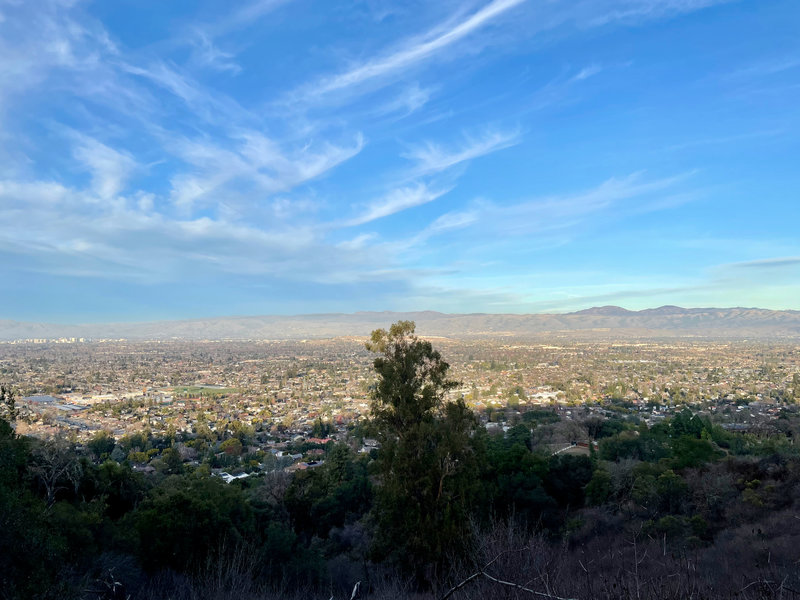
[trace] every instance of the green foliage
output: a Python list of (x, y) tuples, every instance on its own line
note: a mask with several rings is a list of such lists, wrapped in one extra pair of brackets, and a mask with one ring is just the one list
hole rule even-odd
[(579, 456), (563, 454), (552, 456), (549, 461), (548, 475), (545, 481), (545, 488), (550, 496), (554, 498), (559, 505), (563, 507), (580, 508), (584, 503), (584, 488), (591, 480), (593, 476), (593, 468), (591, 460), (586, 456)]
[(243, 448), (242, 442), (236, 437), (232, 437), (224, 441), (220, 445), (220, 450), (224, 452), (229, 455), (235, 456), (239, 456), (242, 454)]
[(140, 464), (147, 463), (150, 457), (144, 452), (138, 452), (132, 451), (127, 455), (127, 460), (132, 463), (136, 463)]
[(325, 438), (332, 433), (334, 429), (332, 424), (328, 422), (323, 422), (321, 417), (318, 417), (314, 424), (312, 428), (312, 436), (318, 438)]
[(100, 458), (104, 455), (109, 456), (116, 445), (114, 437), (108, 432), (104, 430), (100, 430), (91, 438), (87, 444), (87, 446), (96, 458)]
[(17, 436), (7, 421), (0, 419), (0, 595), (4, 598), (38, 598), (48, 591), (56, 588), (64, 562), (70, 559), (58, 519), (53, 517), (43, 497), (35, 493), (28, 473), (29, 467), (35, 462), (31, 449), (31, 440)]
[(669, 427), (671, 436), (676, 438), (687, 436), (700, 439), (704, 430), (711, 430), (711, 425), (709, 421), (704, 421), (698, 416), (692, 414), (690, 410), (686, 409), (677, 414), (670, 420)]
[(166, 568), (184, 571), (200, 566), (211, 556), (225, 547), (233, 548), (243, 543), (254, 531), (254, 517), (251, 509), (239, 487), (226, 485), (219, 478), (196, 478), (183, 476), (170, 478), (152, 492), (135, 513), (135, 526), (139, 536), (139, 557), (143, 566), (151, 571)]
[(659, 475), (655, 482), (655, 490), (658, 496), (659, 509), (664, 512), (669, 513), (675, 513), (680, 511), (685, 498), (688, 492), (688, 486), (680, 476), (670, 469)]
[(0, 386), (0, 421), (2, 421), (10, 424), (15, 422), (18, 416), (18, 410), (16, 407), (16, 394), (9, 388), (5, 386)]
[(516, 385), (509, 388), (508, 389), (505, 394), (508, 406), (514, 408), (518, 407), (521, 400), (527, 400), (527, 396), (522, 386)]
[[(154, 436), (146, 431), (115, 440), (104, 431), (94, 435), (80, 455), (63, 438), (49, 443), (17, 436), (6, 418), (0, 424), (0, 598), (82, 597), (90, 580), (109, 559), (130, 567), (131, 578), (190, 581), (205, 564), (228, 566), (245, 555), (252, 584), (289, 591), (303, 584), (306, 597), (340, 597), (330, 584), (337, 578), (362, 577), (363, 565), (380, 561), (369, 570), (386, 574), (394, 564), (423, 584), (454, 570), (457, 561), (477, 560), (474, 549), (496, 542), (482, 530), (500, 522), (516, 535), (536, 534), (567, 549), (606, 548), (615, 539), (614, 562), (631, 551), (630, 532), (642, 531), (640, 556), (685, 555), (686, 551), (716, 550), (715, 544), (729, 540), (726, 557), (764, 547), (764, 565), (778, 544), (797, 547), (775, 534), (792, 527), (800, 481), (800, 458), (792, 441), (798, 431), (795, 408), (785, 408), (775, 423), (775, 432), (735, 433), (685, 410), (648, 428), (627, 410), (625, 400), (616, 401), (618, 416), (550, 426), (559, 420), (556, 410), (528, 410), (508, 431), (482, 429), (462, 401), (448, 401), (448, 365), (429, 343), (415, 337), (413, 323), (398, 323), (388, 331), (376, 331), (368, 347), (377, 353), (372, 422), (353, 426), (347, 443), (289, 445), (294, 450), (324, 449), (324, 465), (291, 474), (271, 455), (248, 447), (260, 443), (251, 427), (235, 421), (219, 426), (224, 443), (201, 422), (196, 440), (176, 432)], [(567, 426), (582, 425), (601, 445), (590, 457), (541, 452), (545, 444), (531, 444), (554, 430), (567, 431)], [(211, 475), (213, 467), (248, 468), (269, 463), (269, 472), (228, 484)], [(351, 450), (366, 437), (380, 439), (381, 449), (358, 455)], [(184, 450), (205, 460), (202, 465), (184, 474)], [(151, 476), (133, 471), (130, 462), (149, 462), (157, 471)], [(331, 424), (318, 417), (312, 434), (325, 438)], [(737, 542), (750, 531), (759, 544)]]
[(171, 447), (163, 450), (160, 457), (164, 464), (164, 472), (171, 474), (181, 474), (184, 470), (183, 463), (179, 453), (175, 448)]
[(721, 455), (716, 452), (709, 440), (695, 438), (689, 435), (683, 435), (672, 442), (672, 447), (674, 456), (673, 463), (675, 468), (682, 469), (688, 467), (696, 467), (708, 462)]
[(670, 450), (667, 439), (656, 431), (645, 428), (637, 431), (625, 431), (619, 434), (601, 440), (599, 454), (603, 460), (616, 461), (627, 458), (648, 461), (656, 461), (670, 455)]
[(375, 558), (390, 560), (415, 576), (419, 584), (427, 579), (426, 569), (465, 553), (471, 541), (469, 513), (478, 491), (476, 486), (479, 460), (471, 437), (477, 426), (475, 417), (462, 400), (445, 402), (445, 393), (456, 385), (446, 377), (449, 367), (429, 342), (421, 340), (414, 335), (415, 326), (412, 322), (401, 321), (384, 330), (375, 330), (366, 348), (381, 355), (373, 362), (378, 378), (373, 396), (372, 413), (382, 446), (377, 461), (378, 486), (374, 516), (377, 526), (374, 550)]
[(201, 397), (211, 399), (218, 399), (235, 393), (239, 393), (241, 391), (236, 388), (222, 388), (202, 386), (177, 386), (173, 388), (173, 394), (178, 397)]
[(18, 484), (26, 471), (26, 467), (30, 460), (29, 440), (17, 436), (8, 422), (0, 419), (0, 490), (8, 489)]
[(368, 477), (366, 459), (357, 460), (347, 445), (339, 444), (332, 449), (322, 467), (299, 472), (295, 475), (287, 492), (286, 501), (287, 507), (296, 531), (308, 539), (314, 535), (327, 539), (332, 529), (359, 520), (371, 507), (371, 487)]
[(593, 439), (598, 440), (612, 436), (621, 433), (625, 428), (625, 422), (618, 418), (603, 418), (595, 417), (586, 420), (584, 424), (586, 426), (588, 435)]
[(492, 436), (487, 443), (487, 460), (482, 478), (491, 513), (506, 518), (512, 517), (523, 526), (534, 527), (545, 521), (550, 521), (551, 512), (556, 508), (556, 501), (545, 491), (544, 480), (548, 475), (549, 466), (548, 457), (532, 453), (528, 447), (530, 435), (526, 430), (526, 439), (520, 440), (515, 427), (510, 430), (505, 437)]
[(143, 431), (123, 436), (119, 441), (120, 446), (128, 453), (132, 451), (139, 452), (145, 452), (152, 448), (149, 431)]
[(516, 444), (519, 444), (525, 447), (530, 451), (532, 447), (531, 430), (525, 425), (520, 424), (512, 427), (506, 432), (504, 446), (510, 447)]
[(610, 474), (605, 469), (597, 469), (594, 473), (591, 480), (587, 485), (585, 490), (586, 500), (588, 504), (595, 505), (600, 505), (605, 503), (611, 498), (612, 492), (612, 482)]
[(430, 342), (420, 340), (414, 335), (415, 325), (409, 321), (401, 321), (391, 326), (388, 332), (382, 329), (373, 331), (370, 342), (366, 344), (367, 349), (382, 355), (374, 360), (374, 366), (378, 379), (373, 396), (372, 414), (377, 425), (384, 436), (401, 438), (420, 423), (433, 420), (440, 413), (445, 392), (455, 387), (456, 383), (447, 379), (448, 363), (443, 360), (439, 352), (434, 350)]
[[(55, 544), (45, 519), (46, 507), (43, 501), (32, 494), (29, 490), (15, 482), (14, 486), (0, 485), (0, 586), (1, 594), (6, 598), (32, 598), (41, 597), (42, 592), (54, 587), (59, 569), (59, 562), (62, 556)], [(1, 461), (0, 470), (5, 470)]]
[(134, 472), (130, 468), (109, 460), (98, 466), (89, 465), (85, 468), (78, 492), (79, 497), (90, 499), (95, 499), (104, 505), (104, 514), (113, 521), (117, 521), (132, 511), (144, 498), (150, 486), (142, 474)]
[(555, 411), (542, 409), (535, 409), (524, 412), (522, 415), (522, 422), (539, 425), (542, 424), (551, 424), (560, 421), (560, 418)]

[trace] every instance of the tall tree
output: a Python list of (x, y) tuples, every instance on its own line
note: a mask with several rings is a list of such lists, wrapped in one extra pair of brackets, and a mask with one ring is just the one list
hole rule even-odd
[(0, 386), (0, 419), (4, 420), (13, 426), (18, 416), (18, 410), (16, 407), (16, 403), (15, 394), (12, 389), (5, 386)]
[(380, 482), (376, 492), (375, 516), (377, 528), (374, 550), (377, 558), (392, 560), (405, 570), (414, 574), (420, 584), (430, 583), (436, 567), (463, 554), (468, 548), (471, 538), (469, 512), (475, 493), (478, 469), (477, 455), (471, 434), (477, 426), (476, 418), (462, 400), (448, 401), (445, 395), (458, 384), (447, 378), (449, 366), (431, 344), (415, 335), (415, 323), (401, 320), (386, 330), (380, 329), (373, 332), (366, 348), (380, 355), (373, 362), (378, 378), (373, 393), (372, 413), (381, 446), (377, 459)]

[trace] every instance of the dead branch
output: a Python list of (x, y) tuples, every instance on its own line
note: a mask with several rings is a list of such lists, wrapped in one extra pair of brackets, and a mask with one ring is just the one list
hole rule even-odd
[(548, 598), (552, 600), (574, 600), (576, 599), (563, 598), (546, 592), (542, 592), (534, 590), (517, 583), (502, 580), (492, 576), (485, 571), (503, 555), (513, 552), (521, 552), (530, 549), (526, 547), (521, 549), (507, 550), (501, 552), (476, 572), (466, 578), (448, 590), (439, 600), (445, 600), (453, 595), (454, 593), (468, 584), (482, 577), (500, 585), (504, 585), (510, 587), (541, 597)]

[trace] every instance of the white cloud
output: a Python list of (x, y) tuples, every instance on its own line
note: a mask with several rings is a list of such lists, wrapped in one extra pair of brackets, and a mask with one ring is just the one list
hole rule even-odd
[(479, 214), (477, 210), (468, 210), (470, 211), (450, 212), (439, 217), (426, 229), (432, 233), (438, 233), (451, 230), (458, 229), (471, 225), (479, 220)]
[(467, 138), (463, 144), (456, 148), (445, 148), (438, 144), (431, 142), (418, 146), (405, 153), (404, 157), (417, 162), (414, 172), (417, 176), (442, 171), (463, 162), (471, 160), (517, 144), (520, 140), (519, 132), (490, 132), (479, 138)]
[(114, 55), (116, 49), (103, 29), (92, 20), (85, 18), (78, 19), (69, 5), (56, 2), (29, 3), (25, 2), (9, 2), (4, 7), (9, 11), (0, 23), (0, 107), (1, 110), (11, 97), (18, 97), (45, 81), (55, 71), (93, 71), (105, 55)]
[[(589, 79), (609, 68), (593, 62), (577, 71), (568, 69), (541, 86), (532, 96), (526, 112), (544, 109), (553, 106), (562, 107), (566, 104), (577, 100), (573, 95), (573, 90)], [(621, 67), (628, 67), (630, 62), (616, 66)]]
[(359, 235), (352, 239), (343, 241), (337, 244), (337, 247), (348, 250), (361, 250), (367, 246), (369, 242), (371, 242), (377, 239), (377, 235), (373, 233), (365, 233)]
[(206, 108), (210, 101), (210, 96), (178, 71), (161, 61), (157, 61), (146, 67), (130, 64), (122, 64), (121, 67), (130, 74), (137, 75), (148, 79), (162, 87), (181, 99), (191, 108)]
[(790, 267), (794, 268), (800, 266), (800, 256), (785, 256), (763, 259), (759, 259), (729, 264), (720, 266), (723, 268), (744, 269), (771, 269)]
[(234, 61), (235, 54), (221, 50), (207, 33), (201, 30), (197, 30), (192, 40), (194, 51), (193, 56), (195, 60), (201, 64), (220, 71), (225, 71), (235, 74), (241, 73), (242, 67)]
[(192, 57), (194, 63), (220, 71), (231, 73), (235, 75), (242, 71), (242, 66), (235, 61), (236, 52), (222, 50), (217, 42), (218, 38), (229, 36), (237, 31), (251, 27), (261, 19), (289, 2), (289, 0), (257, 0), (249, 2), (239, 2), (230, 10), (225, 10), (223, 15), (213, 21), (197, 23), (188, 27), (188, 33), (176, 38), (175, 43), (189, 45), (192, 49)]
[(615, 22), (622, 22), (636, 24), (645, 21), (672, 17), (678, 15), (693, 12), (717, 5), (733, 1), (731, 0), (601, 0), (592, 0), (587, 4), (582, 2), (581, 6), (589, 6), (595, 14), (585, 19), (584, 24), (591, 27), (600, 26)]
[(428, 103), (433, 92), (432, 88), (422, 88), (417, 82), (407, 87), (406, 87), (394, 98), (372, 112), (376, 114), (382, 115), (399, 112), (403, 117), (408, 116), (420, 109)]
[(600, 65), (592, 64), (588, 66), (583, 68), (569, 80), (571, 81), (582, 81), (587, 79), (601, 72), (603, 69)]
[(129, 154), (115, 150), (96, 140), (85, 136), (79, 136), (80, 142), (74, 151), (74, 155), (92, 175), (92, 188), (101, 199), (110, 199), (119, 194), (131, 173), (137, 166), (136, 162)]
[[(422, 63), (440, 56), (460, 42), (484, 28), (510, 10), (526, 2), (526, 0), (493, 0), (477, 11), (453, 24), (449, 22), (434, 28), (419, 36), (408, 39), (395, 48), (376, 58), (355, 63), (345, 71), (316, 80), (290, 96), (292, 103), (299, 98), (318, 100), (338, 92), (345, 92), (368, 84), (379, 85), (383, 81), (392, 81)], [(543, 32), (571, 24), (583, 29), (603, 26), (614, 23), (640, 24), (649, 21), (668, 18), (700, 10), (733, 0), (576, 0), (566, 3), (558, 2), (540, 3), (535, 10), (522, 15), (514, 24), (512, 37), (529, 39)], [(576, 74), (574, 81), (583, 80), (599, 72), (600, 67), (589, 66)], [(479, 52), (485, 40), (478, 40), (463, 51)]]
[(347, 226), (361, 225), (402, 211), (434, 201), (449, 191), (449, 189), (433, 190), (422, 183), (393, 190), (380, 200), (369, 205), (361, 215), (347, 222)]
[(418, 39), (412, 40), (389, 54), (353, 67), (349, 70), (334, 76), (326, 78), (309, 87), (307, 91), (309, 95), (320, 96), (360, 85), (366, 82), (384, 77), (406, 69), (434, 56), (483, 27), (513, 7), (521, 4), (526, 0), (494, 0), (478, 11), (443, 32), (437, 29)]
[(687, 174), (657, 179), (645, 179), (643, 173), (635, 173), (621, 178), (612, 177), (593, 188), (582, 193), (555, 196), (502, 206), (487, 207), (487, 219), (481, 219), (482, 223), (487, 222), (492, 223), (496, 230), (509, 234), (522, 234), (536, 231), (560, 229), (574, 226), (584, 222), (587, 218), (612, 211), (611, 218), (619, 218), (628, 213), (620, 210), (620, 202), (638, 200), (628, 211), (638, 212), (645, 203), (663, 194), (672, 195), (676, 184), (687, 178)]
[[(413, 238), (384, 243), (374, 233), (362, 233), (344, 241), (329, 241), (333, 229), (364, 225), (435, 201), (452, 188), (412, 180), (448, 171), (466, 162), (519, 143), (520, 132), (492, 130), (447, 144), (431, 142), (412, 147), (404, 156), (412, 162), (410, 180), (371, 203), (356, 206), (355, 218), (325, 222), (325, 214), (308, 215), (329, 199), (316, 199), (317, 188), (296, 189), (323, 176), (360, 153), (365, 146), (362, 123), (323, 104), (318, 115), (306, 115), (307, 107), (289, 107), (286, 123), (262, 112), (254, 99), (248, 107), (205, 83), (197, 63), (232, 73), (239, 71), (233, 34), (287, 3), (283, 0), (262, 0), (237, 5), (217, 22), (182, 29), (194, 35), (196, 63), (185, 59), (186, 37), (179, 53), (164, 50), (166, 42), (137, 50), (115, 45), (106, 32), (83, 11), (83, 3), (11, 3), (0, 21), (0, 111), (36, 89), (63, 100), (65, 120), (92, 134), (78, 136), (71, 157), (92, 177), (85, 189), (74, 180), (75, 164), (40, 163), (33, 152), (27, 179), (4, 168), (0, 182), (0, 217), (5, 225), (0, 237), (8, 251), (31, 258), (27, 268), (115, 279), (176, 281), (196, 273), (270, 275), (314, 282), (411, 277), (412, 271), (398, 253), (443, 234), (454, 236), (480, 224), (489, 235), (519, 235), (552, 227), (565, 227), (611, 213), (626, 201), (638, 205), (674, 188), (675, 178), (657, 180), (638, 175), (608, 180), (591, 191), (503, 205), (480, 202), (442, 214)], [(447, 82), (408, 81), (410, 69), (460, 53), (479, 54), (489, 27), (525, 0), (483, 0), (486, 4), (360, 63), (301, 89), (311, 97), (393, 83), (361, 116), (408, 115), (429, 107), (432, 96), (442, 93)], [(711, 0), (621, 1), (582, 4), (582, 24), (600, 25), (612, 20), (635, 21), (710, 6)], [(159, 163), (153, 189), (132, 189), (132, 177), (142, 166)], [(539, 11), (571, 13), (564, 3), (545, 3), (521, 18), (538, 18)], [(585, 81), (601, 68), (591, 64), (573, 74), (569, 81)], [(30, 145), (43, 154), (49, 149), (31, 133)], [(374, 133), (383, 144), (395, 131)], [(24, 20), (17, 18), (16, 10), (26, 11)], [(3, 144), (15, 136), (4, 132)], [(549, 25), (531, 29), (532, 36)], [(139, 148), (135, 155), (121, 148)]]
[(179, 157), (193, 168), (188, 172), (182, 172), (172, 177), (172, 191), (171, 196), (173, 203), (185, 210), (191, 210), (196, 202), (203, 200), (214, 201), (213, 195), (224, 196), (225, 186), (234, 185), (240, 189), (249, 189), (260, 193), (260, 198), (251, 198), (251, 203), (262, 199), (266, 196), (287, 191), (320, 176), (358, 154), (365, 145), (363, 135), (357, 134), (350, 145), (337, 145), (327, 142), (319, 144), (307, 144), (299, 148), (284, 149), (275, 141), (258, 132), (252, 131), (244, 131), (236, 133), (236, 138), (228, 149), (208, 140), (181, 140), (174, 145), (174, 150)]
[(279, 8), (283, 5), (287, 4), (289, 0), (257, 0), (249, 2), (238, 2), (235, 7), (215, 23), (211, 23), (206, 26), (206, 30), (210, 37), (217, 37), (228, 34), (245, 27), (252, 26), (255, 22)]
[[(611, 178), (584, 192), (540, 198), (514, 203), (501, 204), (480, 200), (473, 201), (468, 208), (443, 214), (417, 235), (395, 245), (395, 251), (414, 249), (431, 238), (444, 233), (465, 230), (471, 231), (472, 227), (479, 226), (482, 233), (481, 239), (501, 243), (510, 237), (559, 232), (567, 232), (588, 222), (602, 219), (615, 220), (647, 210), (657, 210), (666, 208), (660, 204), (662, 197), (675, 195), (675, 186), (688, 175), (657, 179), (645, 179), (641, 172), (620, 178)], [(548, 239), (544, 244), (562, 243), (554, 239)], [(530, 248), (535, 244), (531, 241), (526, 245)]]
[(480, 219), (480, 210), (474, 209), (469, 210), (448, 212), (440, 216), (424, 229), (414, 236), (408, 239), (397, 242), (392, 244), (393, 252), (396, 253), (412, 250), (419, 250), (427, 241), (436, 236), (449, 232), (466, 228), (476, 223)]
[(338, 245), (325, 241), (320, 232), (299, 222), (271, 227), (267, 224), (237, 223), (224, 219), (205, 216), (187, 219), (175, 218), (152, 210), (151, 198), (134, 196), (124, 203), (96, 203), (94, 191), (75, 189), (44, 182), (0, 181), (0, 218), (6, 225), (0, 233), (0, 245), (20, 258), (16, 263), (20, 267), (55, 274), (140, 282), (179, 281), (198, 273), (213, 277), (228, 274), (263, 275), (310, 281), (327, 280), (338, 272), (356, 272), (363, 268), (372, 269), (381, 264), (375, 256), (358, 251), (370, 240), (369, 236)]

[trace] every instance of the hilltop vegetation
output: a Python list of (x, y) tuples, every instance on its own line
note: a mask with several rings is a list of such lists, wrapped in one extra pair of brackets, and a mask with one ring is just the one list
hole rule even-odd
[[(794, 442), (800, 419), (796, 406), (787, 403), (777, 414), (776, 427), (757, 431), (734, 431), (687, 409), (648, 427), (622, 398), (611, 397), (604, 416), (588, 415), (580, 425), (591, 437), (590, 443), (561, 452), (544, 443), (562, 423), (557, 411), (539, 407), (488, 431), (460, 399), (450, 399), (449, 365), (430, 342), (415, 337), (413, 323), (403, 322), (374, 333), (368, 348), (376, 353), (371, 422), (352, 428), (344, 440), (299, 443), (286, 450), (306, 457), (305, 469), (289, 471), (279, 457), (248, 452), (252, 431), (244, 427), (224, 435), (142, 432), (117, 439), (102, 431), (84, 445), (62, 436), (44, 440), (18, 436), (12, 427), (17, 413), (13, 394), (3, 387), (0, 417), (0, 597), (7, 598), (347, 598), (355, 581), (362, 581), (362, 594), (375, 598), (440, 598), (463, 582), (450, 598), (522, 597), (597, 598), (784, 598), (800, 592), (796, 555), (800, 537), (800, 456)], [(251, 475), (229, 481), (214, 475), (220, 468)], [(327, 434), (326, 423), (319, 419), (319, 435)]]

